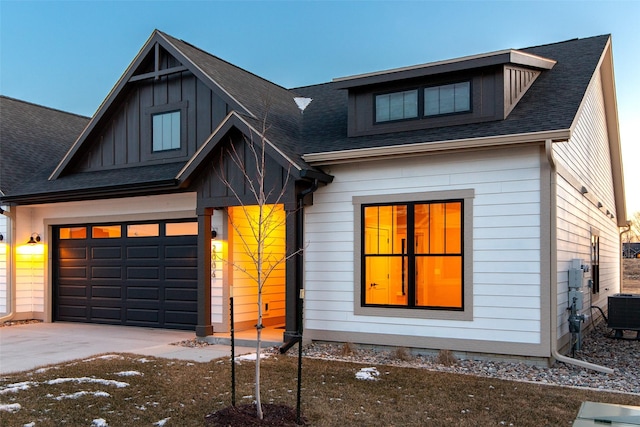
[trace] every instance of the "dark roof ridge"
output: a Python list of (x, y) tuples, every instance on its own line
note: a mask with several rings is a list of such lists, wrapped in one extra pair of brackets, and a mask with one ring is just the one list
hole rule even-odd
[(557, 45), (565, 43), (573, 42), (583, 40), (593, 39), (603, 37), (611, 37), (611, 33), (602, 34), (593, 36), (583, 37), (582, 38), (578, 37), (556, 42), (540, 44), (541, 45), (528, 46), (515, 49), (513, 50), (521, 50), (519, 51), (537, 48)]
[(281, 85), (250, 71), (235, 64), (224, 59), (186, 41), (159, 30), (155, 30), (160, 34), (165, 37), (179, 41), (209, 56), (227, 64), (230, 66), (255, 77), (270, 84), (278, 87), (286, 91), (290, 91), (290, 90)]
[(43, 105), (32, 102), (19, 99), (11, 97), (4, 95), (0, 95), (0, 98), (2, 98), (13, 101), (18, 102), (45, 109), (55, 112), (73, 116), (80, 118), (86, 119), (90, 119), (91, 117), (86, 116), (79, 114)]
[(334, 82), (330, 81), (328, 82), (318, 83), (299, 86), (288, 89), (290, 91), (292, 91), (304, 89), (326, 85), (334, 85)]

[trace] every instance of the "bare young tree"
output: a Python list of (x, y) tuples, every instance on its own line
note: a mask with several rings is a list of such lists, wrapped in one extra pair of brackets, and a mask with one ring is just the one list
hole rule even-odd
[(631, 242), (640, 242), (640, 211), (634, 213), (630, 221), (630, 226), (625, 240), (630, 243)]
[[(244, 138), (247, 150), (238, 150), (234, 144), (230, 143), (221, 161), (225, 156), (243, 177), (245, 192), (251, 195), (251, 203), (242, 195), (224, 173), (220, 173), (220, 179), (236, 200), (238, 205), (234, 211), (238, 216), (228, 215), (230, 224), (235, 233), (234, 237), (238, 239), (246, 257), (244, 262), (230, 262), (234, 270), (241, 272), (257, 287), (256, 361), (255, 366), (255, 393), (257, 417), (263, 419), (260, 384), (261, 350), (261, 332), (263, 328), (263, 290), (270, 276), (290, 258), (298, 254), (299, 250), (288, 255), (274, 247), (274, 234), (286, 224), (287, 215), (282, 211), (281, 204), (285, 196), (290, 176), (290, 169), (285, 170), (283, 185), (267, 187), (267, 143), (266, 134), (268, 130), (266, 114), (262, 121), (261, 135)], [(221, 163), (221, 170), (225, 170)]]

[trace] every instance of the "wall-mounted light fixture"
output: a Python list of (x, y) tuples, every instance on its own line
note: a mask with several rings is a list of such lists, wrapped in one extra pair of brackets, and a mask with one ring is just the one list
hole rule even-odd
[(214, 240), (217, 238), (217, 231), (216, 229), (212, 229), (211, 232), (211, 239)]
[(40, 242), (41, 240), (41, 238), (39, 234), (34, 232), (30, 237), (29, 241), (25, 244), (32, 245), (34, 245)]
[(586, 194), (588, 193), (588, 189), (584, 186), (582, 186), (580, 192), (581, 190), (581, 194)]
[(4, 237), (2, 233), (0, 233), (0, 242), (4, 240)]
[(604, 205), (600, 202), (598, 202), (597, 205), (598, 208), (602, 208), (603, 206)]

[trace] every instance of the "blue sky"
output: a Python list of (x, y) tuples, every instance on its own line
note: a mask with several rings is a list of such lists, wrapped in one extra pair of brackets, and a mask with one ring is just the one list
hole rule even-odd
[(338, 77), (511, 48), (518, 48), (602, 34), (612, 34), (619, 116), (622, 139), (628, 213), (640, 210), (640, 1), (353, 1), (233, 1), (0, 1), (0, 94), (79, 114), (92, 115), (155, 28), (159, 29), (285, 87), (293, 87), (325, 82)]

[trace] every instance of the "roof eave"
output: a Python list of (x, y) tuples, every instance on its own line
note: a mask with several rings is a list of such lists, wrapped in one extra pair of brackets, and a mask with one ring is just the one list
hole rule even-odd
[(437, 74), (468, 70), (484, 67), (507, 64), (513, 64), (545, 70), (553, 69), (557, 61), (536, 55), (513, 49), (499, 51), (418, 65), (376, 72), (338, 78), (333, 79), (334, 84), (337, 89), (346, 89), (375, 84), (386, 83), (392, 81), (428, 76)]
[(515, 145), (544, 142), (545, 140), (560, 141), (566, 141), (570, 136), (572, 132), (568, 129), (548, 131), (475, 138), (405, 144), (394, 146), (387, 146), (306, 154), (302, 156), (305, 161), (313, 166), (317, 166), (387, 159), (391, 157), (410, 157), (430, 153), (470, 149), (479, 149), (510, 145)]
[(29, 205), (47, 203), (54, 203), (108, 198), (127, 197), (180, 190), (179, 183), (175, 178), (165, 180), (134, 184), (125, 184), (65, 191), (59, 191), (40, 193), (10, 196), (3, 197), (1, 202), (10, 205)]

